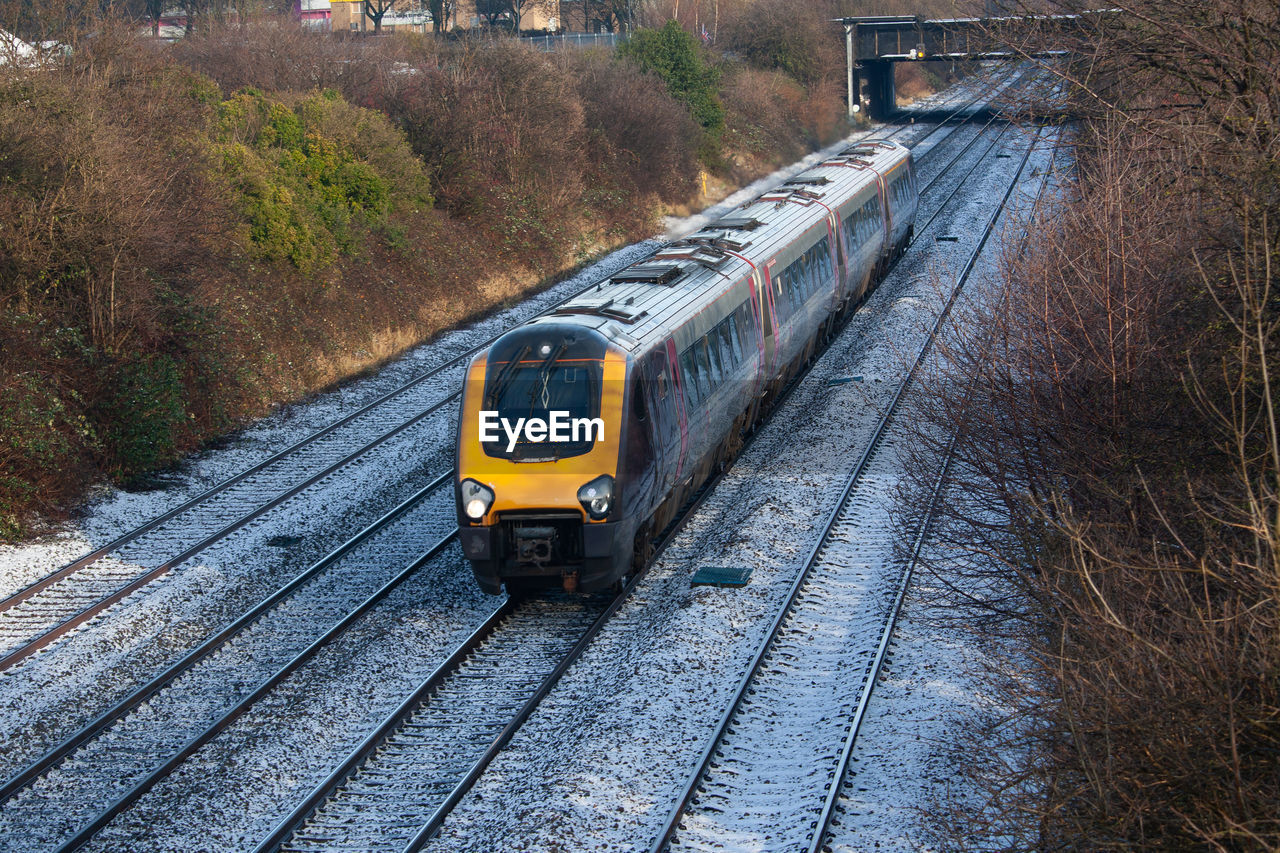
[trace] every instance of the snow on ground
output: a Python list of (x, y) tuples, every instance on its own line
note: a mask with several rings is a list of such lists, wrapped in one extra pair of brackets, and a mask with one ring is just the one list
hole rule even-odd
[[(703, 733), (685, 721), (716, 714), (799, 559), (836, 484), (902, 369), (902, 340), (918, 334), (937, 297), (923, 285), (927, 267), (909, 255), (824, 358), (644, 582), (646, 586), (559, 687), (452, 819), (434, 849), (632, 849), (637, 829), (665, 816), (668, 794)], [(403, 613), (397, 633), (359, 632), (334, 649), (323, 665), (250, 713), (237, 732), (203, 751), (104, 838), (105, 846), (127, 850), (142, 835), (157, 849), (246, 848), (348, 745), (337, 733), (356, 718), (376, 719), (387, 702), (405, 692), (484, 609), (466, 574), (423, 572), (421, 582), (389, 603)], [(488, 337), (653, 250), (650, 241), (615, 253), (599, 265), (521, 304), (407, 353), (377, 374), (283, 410), (232, 437), (222, 447), (191, 457), (160, 489), (144, 492), (111, 491), (95, 502), (74, 525), (37, 543), (0, 548), (0, 594), (6, 594), (193, 496)], [(251, 595), (225, 596), (227, 569), (262, 571), (264, 589), (284, 570), (263, 565), (261, 542), (278, 532), (327, 525), (335, 512), (350, 512), (363, 498), (338, 484), (240, 542), (230, 544), (148, 597), (158, 606), (88, 632), (82, 641), (108, 651), (132, 644), (142, 621), (209, 624), (230, 619)], [(22, 666), (25, 681), (0, 676), (0, 693), (7, 694), (6, 727), (29, 739), (19, 755), (48, 740), (49, 719), (30, 724), (32, 709), (23, 696), (47, 707), (79, 701), (103, 679), (131, 680), (135, 676), (109, 669), (71, 672), (47, 652)], [(696, 565), (756, 565), (752, 583), (743, 590), (690, 589), (687, 576)], [(687, 233), (767, 187), (751, 187), (702, 216), (668, 223), (672, 234)], [(767, 180), (773, 183), (847, 144), (847, 140)], [(319, 698), (324, 709), (299, 720), (296, 709)], [(979, 191), (958, 222), (991, 199)], [(862, 380), (828, 389), (827, 378), (852, 375)], [(953, 90), (925, 107), (958, 102), (965, 96)], [(905, 814), (917, 801), (906, 795), (891, 811)], [(397, 452), (384, 464), (397, 471), (407, 460)], [(233, 786), (219, 791), (205, 787), (212, 776)]]
[[(903, 371), (903, 354), (916, 351), (924, 329), (940, 303), (925, 274), (932, 265), (957, 270), (1020, 158), (1012, 157), (975, 179), (961, 199), (917, 240), (917, 247), (933, 247), (935, 234), (967, 233), (968, 244), (939, 244), (936, 252), (912, 251), (861, 310), (838, 342), (822, 357), (640, 585), (609, 626), (539, 708), (449, 819), (429, 849), (642, 850), (656, 834), (731, 695), (740, 673), (756, 647), (859, 450)], [(742, 589), (690, 588), (689, 576), (700, 565), (752, 566), (752, 582)], [(757, 837), (739, 845), (721, 837), (725, 849), (766, 850), (770, 844)], [(887, 515), (891, 506), (865, 506), (867, 517)], [(830, 379), (861, 375), (862, 381), (828, 387)], [(898, 808), (911, 810), (914, 799), (893, 799)]]
[[(988, 690), (992, 640), (966, 619), (955, 601), (957, 588), (980, 598), (982, 592), (972, 589), (973, 580), (955, 569), (978, 558), (971, 554), (956, 555), (932, 539), (926, 540), (921, 561), (931, 569), (917, 573), (907, 595), (891, 647), (890, 657), (874, 690), (855, 749), (838, 823), (830, 835), (831, 853), (853, 853), (874, 847), (878, 850), (954, 849), (958, 846), (978, 849), (973, 839), (958, 840), (947, 834), (946, 820), (979, 800), (981, 795), (967, 786), (962, 765), (973, 760), (972, 745), (964, 736), (978, 719), (1001, 714)], [(1058, 191), (1062, 172), (1070, 167), (1067, 156), (1046, 151), (1033, 155), (1027, 169), (1031, 176), (1046, 176), (1048, 197)], [(999, 232), (1006, 244), (1016, 243), (1022, 234), (1018, 213), (1005, 219)], [(973, 275), (978, 282), (998, 278), (994, 252), (986, 254)], [(1030, 209), (1041, 181), (1037, 180), (1010, 202), (1024, 214)], [(1016, 651), (1005, 647), (1001, 654), (1016, 656)]]

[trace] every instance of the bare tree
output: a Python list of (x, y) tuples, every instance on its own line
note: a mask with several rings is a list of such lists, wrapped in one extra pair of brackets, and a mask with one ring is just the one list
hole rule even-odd
[(1280, 264), (1280, 181), (1274, 167), (1280, 131), (1280, 6), (1248, 0), (1137, 0), (1117, 16), (1091, 16), (1017, 45), (1030, 59), (1069, 42), (1077, 59), (1040, 61), (1069, 94), (1079, 129), (1068, 141), (1075, 159), (1055, 211), (1038, 222), (1024, 254), (1010, 253), (1000, 289), (965, 318), (946, 358), (953, 370), (937, 378), (920, 448), (932, 441), (933, 467), (945, 441), (961, 424), (943, 532), (964, 592), (984, 591), (977, 605), (987, 632), (995, 619), (1019, 628), (1020, 653), (1000, 683), (1012, 712), (989, 730), (998, 740), (973, 747), (1020, 759), (987, 767), (990, 797), (960, 830), (968, 848), (982, 825), (1008, 850), (1076, 849), (1083, 838), (1091, 850), (1272, 850), (1280, 848), (1280, 776), (1275, 773), (1280, 709), (1280, 474), (1280, 395), (1270, 383), (1280, 370)]
[(363, 0), (363, 9), (364, 15), (374, 22), (374, 34), (381, 34), (383, 18), (387, 12), (391, 10), (394, 4), (395, 0)]
[(476, 0), (475, 6), (477, 14), (488, 27), (496, 27), (504, 20), (515, 21), (515, 16), (511, 0)]

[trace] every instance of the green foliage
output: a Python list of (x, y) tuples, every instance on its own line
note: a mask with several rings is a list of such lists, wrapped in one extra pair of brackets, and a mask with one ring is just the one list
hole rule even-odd
[(713, 137), (720, 132), (724, 124), (724, 110), (718, 95), (719, 73), (715, 68), (707, 65), (693, 36), (686, 32), (676, 20), (670, 20), (661, 30), (643, 29), (635, 33), (631, 40), (619, 46), (617, 54), (638, 64), (642, 70), (656, 75), (664, 81), (671, 96), (687, 105), (694, 119)]
[(15, 538), (23, 533), (23, 523), (35, 508), (55, 507), (67, 494), (67, 482), (78, 469), (78, 461), (85, 453), (97, 450), (95, 431), (84, 413), (83, 396), (73, 383), (90, 372), (83, 368), (92, 352), (78, 329), (55, 324), (31, 314), (0, 312), (0, 373), (0, 540)]
[(184, 401), (184, 392), (180, 367), (175, 358), (163, 353), (136, 354), (104, 369), (107, 391), (95, 418), (102, 424), (101, 432), (110, 463), (118, 476), (129, 477), (154, 469), (173, 460), (181, 443), (182, 431), (188, 418)]
[(292, 108), (252, 88), (245, 88), (218, 106), (214, 145), (221, 156), (222, 172), (239, 195), (251, 245), (265, 260), (286, 262), (308, 274), (332, 264), (340, 254), (355, 254), (364, 228), (383, 228), (394, 202), (414, 206), (432, 203), (426, 179), (403, 139), (382, 115), (350, 106), (333, 92), (316, 93), (301, 100)]
[(60, 472), (69, 457), (74, 458), (79, 442), (92, 442), (93, 431), (74, 405), (79, 401), (78, 395), (71, 393), (71, 400), (64, 400), (56, 384), (48, 376), (36, 371), (27, 371), (9, 377), (0, 387), (0, 458), (4, 464), (0, 466), (0, 540), (16, 537), (22, 531), (22, 516), (33, 506), (48, 498), (40, 494), (45, 479)]

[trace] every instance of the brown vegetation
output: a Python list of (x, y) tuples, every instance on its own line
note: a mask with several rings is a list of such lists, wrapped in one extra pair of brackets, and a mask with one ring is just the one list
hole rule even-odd
[(731, 117), (730, 132), (714, 146), (666, 82), (606, 53), (542, 54), (512, 40), (443, 42), (429, 38), (357, 39), (307, 32), (285, 19), (241, 17), (236, 27), (218, 26), (214, 16), (173, 47), (139, 39), (130, 23), (95, 17), (56, 25), (50, 0), (30, 29), (75, 45), (62, 66), (0, 68), (0, 475), (0, 537), (19, 535), (37, 514), (55, 515), (71, 506), (97, 474), (126, 480), (172, 462), (182, 453), (268, 408), (356, 372), (443, 328), (500, 304), (604, 248), (651, 233), (660, 210), (694, 200), (699, 169), (738, 162), (737, 178), (770, 167), (841, 131), (839, 91), (728, 63), (721, 98)]
[[(1064, 198), (1036, 224), (1024, 252), (1010, 252), (995, 301), (966, 316), (949, 373), (940, 377), (920, 436), (936, 451), (959, 424), (956, 464), (940, 538), (963, 556), (937, 568), (943, 576), (958, 573), (977, 602), (956, 598), (987, 633), (1002, 623), (1021, 646), (995, 676), (1010, 717), (990, 720), (967, 756), (991, 798), (960, 816), (952, 843), (967, 848), (977, 836), (1008, 849), (1272, 850), (1280, 846), (1280, 430), (1277, 420), (1277, 272), (1280, 266), (1280, 83), (1272, 72), (1280, 58), (1276, 5), (1148, 1), (1108, 29), (1091, 59), (1061, 72), (1076, 83), (1073, 109), (1085, 119), (1072, 137), (1076, 171)], [(920, 463), (922, 489), (937, 463), (927, 464)]]

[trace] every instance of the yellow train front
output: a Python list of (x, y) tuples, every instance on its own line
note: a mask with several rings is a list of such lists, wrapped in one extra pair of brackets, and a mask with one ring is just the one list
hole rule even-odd
[(510, 331), (472, 361), (465, 381), (458, 432), (456, 492), (460, 543), (482, 589), (497, 594), (505, 583), (509, 592), (519, 594), (544, 586), (589, 592), (610, 588), (630, 571), (637, 524), (627, 514), (627, 500), (641, 497), (624, 489), (627, 464), (622, 453), (625, 418), (627, 354), (594, 329), (573, 322), (537, 321)]

